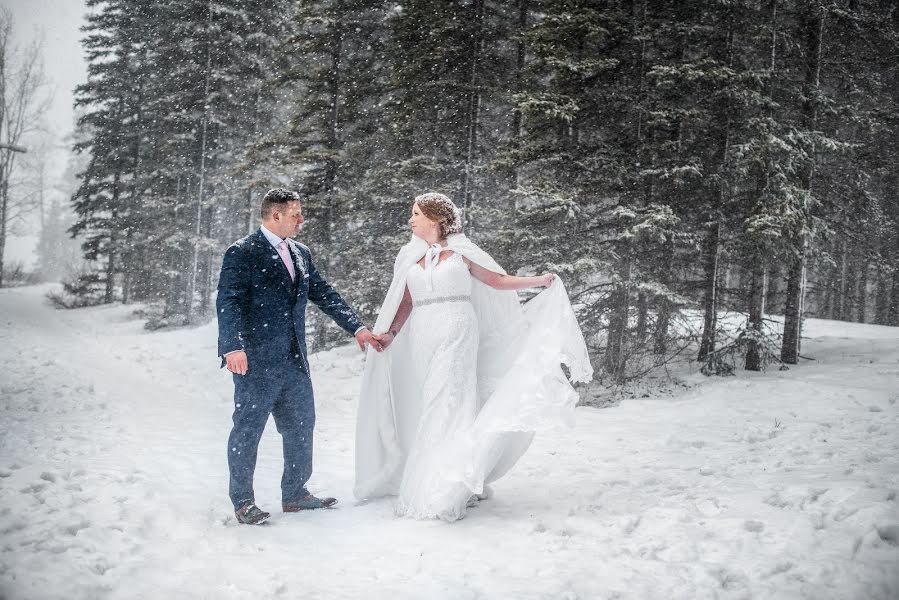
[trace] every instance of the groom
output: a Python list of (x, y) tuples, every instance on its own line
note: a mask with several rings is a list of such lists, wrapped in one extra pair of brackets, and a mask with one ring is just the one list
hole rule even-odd
[(312, 447), (315, 412), (305, 341), (305, 308), (309, 299), (346, 331), (354, 335), (361, 349), (368, 343), (381, 352), (381, 344), (362, 323), (354, 312), (317, 271), (308, 248), (292, 239), (304, 223), (299, 196), (296, 192), (278, 188), (266, 192), (261, 204), (261, 226), (256, 232), (236, 242), (227, 249), (222, 263), (216, 304), (218, 319), (218, 351), (229, 371), (233, 373), (235, 406), (228, 450), (230, 477), (229, 492), (238, 522), (245, 524), (261, 524), (271, 515), (255, 505), (253, 481), (258, 445), (269, 415), (273, 416), (283, 442), (282, 508), (284, 512), (332, 507), (337, 499), (315, 497), (305, 487), (312, 470)]

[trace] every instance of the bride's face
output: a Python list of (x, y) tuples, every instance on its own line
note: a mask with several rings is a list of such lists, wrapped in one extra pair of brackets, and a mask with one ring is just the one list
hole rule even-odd
[(437, 236), (438, 224), (424, 215), (417, 204), (413, 204), (411, 217), (408, 222), (414, 235), (428, 241)]

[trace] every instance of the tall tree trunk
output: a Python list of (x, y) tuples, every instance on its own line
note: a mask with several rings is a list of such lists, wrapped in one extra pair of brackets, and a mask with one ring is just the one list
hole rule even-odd
[[(516, 93), (520, 93), (524, 88), (523, 77), (526, 60), (526, 45), (523, 39), (519, 39), (516, 44), (516, 62), (514, 84)], [(528, 23), (530, 0), (518, 0), (518, 15), (517, 30), (520, 36), (526, 30)], [(513, 112), (513, 118), (511, 126), (511, 139), (515, 141), (520, 140), (522, 129), (522, 111), (516, 108)], [(513, 167), (511, 175), (511, 184), (513, 188), (519, 188), (520, 174), (518, 167)], [(519, 209), (517, 196), (513, 196), (515, 209)]]
[[(669, 341), (669, 330), (672, 311), (672, 303), (667, 297), (661, 296), (657, 296), (655, 301), (657, 308), (657, 315), (656, 326), (653, 335), (653, 352), (658, 355), (663, 355), (667, 353)], [(673, 277), (672, 277), (674, 246), (673, 242), (669, 237), (664, 246), (664, 264), (663, 262), (664, 283), (670, 287)]]
[(875, 316), (874, 323), (881, 325), (886, 325), (888, 321), (892, 282), (890, 276), (890, 271), (887, 266), (883, 263), (887, 257), (883, 255), (877, 266), (877, 286)]
[(622, 282), (610, 296), (610, 311), (605, 360), (607, 372), (611, 375), (614, 381), (622, 381), (625, 375), (626, 363), (626, 348), (627, 328), (630, 306), (630, 287), (632, 263), (629, 259), (625, 259), (625, 264), (622, 270)]
[[(646, 0), (640, 0), (639, 5), (635, 5), (634, 9), (637, 14), (633, 20), (635, 26), (634, 37), (640, 39), (639, 59), (636, 63), (634, 76), (636, 80), (637, 102), (635, 120), (636, 124), (635, 139), (637, 147), (637, 153), (642, 164), (649, 165), (652, 159), (647, 150), (645, 124), (645, 116), (646, 88), (645, 80), (646, 62), (646, 36), (639, 35), (646, 20)], [(646, 339), (649, 308), (647, 293), (641, 290), (637, 295), (637, 319), (634, 336), (642, 342)], [(644, 177), (640, 189), (642, 196), (639, 200), (645, 205), (649, 205), (652, 201), (653, 189), (651, 177)]]
[(133, 246), (135, 219), (134, 211), (139, 211), (140, 203), (138, 199), (141, 173), (142, 127), (142, 105), (142, 83), (139, 83), (137, 93), (139, 99), (136, 103), (138, 107), (133, 128), (135, 132), (134, 165), (132, 179), (128, 201), (127, 213), (129, 221), (125, 227), (124, 260), (122, 295), (122, 304), (131, 303), (134, 277), (138, 274), (138, 262), (134, 258), (134, 251)]
[(840, 246), (839, 269), (839, 276), (837, 302), (838, 310), (838, 319), (842, 321), (849, 321), (849, 308), (850, 304), (848, 296), (849, 294), (848, 258), (848, 251), (846, 242), (842, 241)]
[(205, 75), (203, 102), (203, 112), (201, 125), (200, 158), (199, 180), (196, 206), (193, 249), (192, 258), (188, 281), (188, 286), (185, 311), (188, 323), (193, 317), (193, 303), (197, 288), (200, 251), (200, 238), (202, 230), (204, 195), (205, 190), (207, 138), (210, 107), (209, 95), (210, 89), (212, 59), (211, 54), (212, 42), (211, 37), (212, 5), (211, 0), (207, 5), (207, 57)]
[(778, 307), (782, 305), (780, 301), (781, 291), (780, 285), (784, 278), (779, 263), (771, 262), (768, 267), (768, 289), (765, 303), (768, 311), (772, 312), (774, 308)]
[(2, 287), (4, 282), (5, 258), (5, 248), (7, 228), (8, 210), (8, 180), (4, 166), (0, 164), (0, 287)]
[(626, 350), (627, 318), (629, 310), (629, 291), (625, 286), (614, 291), (610, 296), (610, 316), (605, 358), (606, 370), (615, 382), (623, 380), (626, 360), (625, 354)]
[[(211, 248), (206, 248), (203, 253), (204, 257), (201, 274), (202, 272), (203, 276), (201, 280), (200, 292), (199, 315), (205, 315), (210, 314), (213, 271), (213, 254)], [(214, 230), (216, 206), (214, 205), (206, 209), (204, 235), (207, 239), (211, 239)]]
[[(763, 322), (766, 305), (772, 305), (769, 297), (773, 290), (768, 290), (771, 279), (770, 259), (771, 253), (769, 246), (760, 246), (752, 257), (751, 277), (748, 312), (748, 326), (760, 337), (763, 331)], [(770, 35), (768, 59), (768, 78), (765, 85), (765, 95), (771, 97), (773, 93), (772, 85), (777, 73), (777, 57), (779, 22), (778, 5), (779, 0), (769, 0), (769, 25)], [(757, 191), (760, 195), (770, 188), (773, 160), (770, 146), (765, 146), (765, 167), (758, 183), (760, 187)], [(758, 344), (752, 344), (747, 350), (745, 365), (746, 370), (759, 371), (762, 367), (762, 357)], [(774, 120), (774, 109), (770, 104), (766, 111), (768, 117)]]
[(834, 310), (835, 305), (834, 290), (836, 286), (836, 270), (830, 263), (822, 266), (819, 276), (822, 281), (819, 292), (822, 298), (820, 310), (820, 317), (828, 319), (834, 319)]
[[(337, 17), (334, 21), (330, 43), (330, 52), (331, 68), (329, 74), (329, 99), (330, 113), (328, 117), (327, 142), (330, 155), (325, 165), (323, 186), (325, 207), (320, 224), (323, 231), (323, 242), (326, 250), (319, 254), (322, 270), (326, 275), (332, 273), (331, 269), (333, 257), (337, 254), (334, 246), (334, 230), (337, 217), (337, 184), (339, 177), (339, 154), (342, 148), (341, 132), (343, 115), (341, 111), (344, 38), (343, 20)], [(314, 334), (314, 343), (319, 347), (324, 346), (327, 336), (327, 328), (324, 321), (318, 319)]]
[(736, 286), (735, 281), (739, 282), (739, 272), (735, 273), (731, 259), (725, 259), (720, 267), (722, 273), (719, 294), (719, 305), (723, 304), (727, 308), (733, 301), (733, 290)]
[(657, 303), (657, 317), (655, 330), (653, 336), (653, 352), (658, 355), (664, 355), (668, 352), (670, 322), (672, 313), (672, 306), (670, 301), (666, 298), (658, 298)]
[[(180, 252), (172, 252), (168, 254), (167, 262), (168, 272), (167, 289), (164, 295), (163, 317), (168, 317), (181, 310), (181, 298), (184, 288), (183, 282), (184, 270), (183, 260), (189, 250), (188, 245), (183, 244)], [(189, 183), (190, 175), (179, 173), (176, 178), (175, 200), (172, 219), (174, 223), (182, 222), (181, 207), (186, 205), (183, 199), (190, 197)], [(182, 186), (188, 189), (186, 193), (182, 193)]]
[[(185, 303), (190, 275), (189, 271), (192, 246), (187, 239), (182, 246), (182, 252), (172, 252), (171, 257), (171, 263), (169, 267), (170, 277), (170, 286), (165, 298), (164, 318), (178, 314), (185, 315)], [(178, 223), (183, 222), (193, 210), (187, 205), (194, 193), (193, 173), (187, 171), (178, 177), (179, 184), (183, 181), (183, 190), (182, 197), (184, 201), (178, 201), (175, 206), (173, 222)]]
[[(803, 230), (796, 234), (796, 245), (795, 254), (788, 266), (786, 300), (784, 314), (784, 329), (781, 356), (782, 361), (787, 364), (796, 364), (800, 355), (801, 337), (801, 328), (805, 290), (808, 246), (808, 239)], [(816, 98), (820, 85), (820, 78), (825, 14), (824, 7), (815, 1), (810, 8), (814, 13), (806, 17), (806, 66), (803, 108), (803, 124), (806, 131), (813, 131), (817, 125), (818, 104)], [(814, 171), (814, 147), (810, 153), (812, 157), (811, 162), (802, 177), (802, 185), (807, 194), (811, 194)], [(810, 226), (810, 210), (807, 199), (803, 199), (801, 209), (804, 221), (803, 226)]]
[(896, 247), (893, 256), (893, 269), (889, 305), (888, 303), (886, 324), (892, 326), (899, 326), (899, 235), (895, 235), (895, 241)]
[[(752, 273), (750, 288), (750, 294), (748, 310), (748, 327), (754, 331), (757, 336), (761, 336), (763, 329), (763, 319), (765, 308), (765, 302), (767, 282), (767, 276), (766, 261), (761, 252), (757, 252), (753, 258)], [(762, 365), (761, 355), (757, 344), (751, 344), (747, 350), (745, 365), (746, 370), (760, 371)]]
[(247, 221), (245, 230), (247, 234), (252, 234), (256, 229), (258, 216), (254, 210), (255, 206), (253, 189), (248, 187), (247, 192), (246, 199)]
[[(0, 192), (0, 289), (4, 284), (5, 259), (5, 247), (7, 234), (9, 177), (12, 159), (11, 155), (12, 149), (0, 150)], [(0, 23), (0, 141), (3, 141), (4, 126), (6, 125), (7, 89), (6, 85), (7, 79), (6, 61), (12, 23), (5, 19), (5, 23)]]
[(803, 311), (803, 292), (805, 285), (805, 251), (803, 247), (799, 254), (794, 257), (787, 274), (786, 301), (784, 312), (784, 328), (783, 343), (781, 353), (781, 360), (788, 364), (797, 364), (800, 348), (800, 323)]
[(118, 167), (114, 174), (112, 186), (112, 197), (111, 201), (112, 209), (110, 221), (111, 222), (104, 296), (104, 303), (108, 304), (114, 302), (115, 280), (115, 274), (118, 269), (117, 260), (119, 253), (119, 236), (121, 229), (121, 225), (118, 212), (120, 192), (120, 170)]
[[(4, 259), (5, 255), (4, 251), (7, 237), (10, 216), (9, 199), (9, 180), (14, 168), (15, 158), (15, 153), (11, 148), (0, 149), (0, 186), (0, 288), (3, 284), (3, 273), (5, 264)], [(5, 95), (0, 95), (0, 103), (5, 102)], [(2, 78), (2, 70), (0, 70), (0, 78)], [(0, 127), (0, 133), (2, 133), (2, 127)]]
[[(704, 281), (704, 324), (698, 358), (702, 362), (716, 347), (717, 321), (717, 313), (719, 306), (719, 288), (720, 260), (723, 212), (728, 194), (726, 181), (728, 177), (726, 173), (730, 149), (732, 121), (730, 101), (723, 99), (714, 117), (721, 128), (720, 137), (716, 142), (718, 144), (716, 165), (719, 178), (712, 202), (710, 214), (711, 224), (706, 234), (705, 242)], [(727, 14), (727, 30), (724, 37), (723, 58), (730, 67), (733, 61), (733, 25), (731, 13)]]
[(868, 297), (867, 293), (868, 279), (869, 259), (866, 251), (863, 256), (859, 261), (859, 266), (857, 275), (856, 290), (854, 295), (856, 303), (856, 321), (860, 323), (865, 323), (866, 319), (867, 301)]
[(720, 220), (719, 218), (707, 233), (704, 250), (704, 322), (698, 360), (704, 360), (708, 354), (715, 350), (716, 340), (718, 300), (718, 281), (720, 257)]
[[(475, 30), (472, 39), (472, 45), (471, 62), (469, 78), (470, 93), (469, 93), (466, 123), (467, 135), (466, 155), (463, 173), (462, 189), (463, 203), (465, 209), (471, 209), (473, 198), (473, 165), (476, 148), (478, 131), (480, 124), (481, 94), (479, 84), (479, 71), (483, 46), (483, 24), (484, 0), (474, 0), (473, 14)], [(470, 210), (465, 210), (466, 219), (470, 219)]]
[[(333, 158), (329, 159), (326, 169), (324, 186), (327, 204), (325, 238), (326, 247), (332, 254), (333, 232), (336, 216), (336, 204), (337, 183), (339, 176), (339, 154), (342, 149), (341, 136), (342, 121), (341, 104), (344, 32), (341, 20), (337, 18), (332, 38), (331, 51), (331, 58), (332, 64), (330, 86), (330, 101), (331, 113), (329, 119), (328, 144)], [(324, 256), (326, 264), (330, 267), (330, 258)]]
[(635, 336), (641, 341), (645, 340), (647, 333), (648, 313), (649, 311), (647, 293), (640, 291), (637, 296), (637, 321), (635, 327)]

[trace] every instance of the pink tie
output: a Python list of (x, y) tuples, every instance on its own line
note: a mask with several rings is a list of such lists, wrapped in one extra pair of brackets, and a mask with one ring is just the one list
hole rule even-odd
[(292, 281), (296, 280), (295, 279), (295, 272), (294, 268), (289, 252), (286, 241), (282, 240), (277, 246), (278, 252), (285, 266), (289, 272)]

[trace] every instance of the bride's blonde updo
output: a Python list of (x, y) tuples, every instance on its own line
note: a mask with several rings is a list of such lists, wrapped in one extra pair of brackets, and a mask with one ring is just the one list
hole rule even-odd
[(462, 232), (462, 225), (461, 212), (457, 206), (446, 196), (442, 194), (433, 192), (420, 195), (415, 198), (414, 203), (418, 205), (422, 213), (429, 219), (437, 223), (439, 228), (440, 239), (445, 239), (448, 235)]

